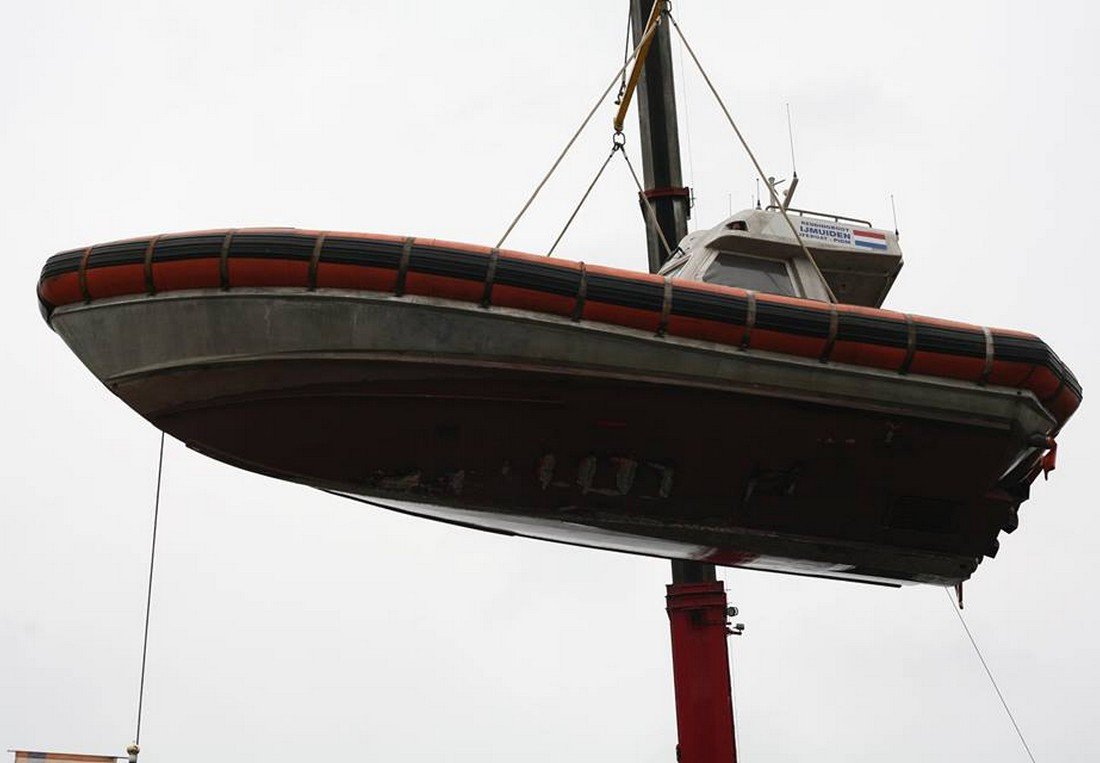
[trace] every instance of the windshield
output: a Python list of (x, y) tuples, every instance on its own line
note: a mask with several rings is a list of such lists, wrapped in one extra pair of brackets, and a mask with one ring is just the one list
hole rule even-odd
[(787, 265), (784, 261), (750, 256), (721, 251), (710, 265), (702, 278), (704, 282), (787, 296), (798, 296)]

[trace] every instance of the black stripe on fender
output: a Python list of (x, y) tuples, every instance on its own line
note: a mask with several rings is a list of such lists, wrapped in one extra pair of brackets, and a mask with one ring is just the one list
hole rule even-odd
[(96, 246), (88, 259), (86, 268), (90, 269), (119, 265), (143, 263), (145, 250), (149, 240), (131, 241)]
[(40, 277), (42, 280), (59, 275), (77, 271), (86, 248), (82, 248), (67, 251), (56, 254), (47, 259), (43, 267)]
[(727, 295), (685, 287), (673, 283), (672, 315), (742, 325), (746, 322), (748, 304), (747, 299), (733, 294)]
[(1046, 348), (1050, 355), (1050, 361), (1045, 365), (1080, 399), (1082, 396), (1082, 388), (1076, 377), (1059, 357), (1048, 347)]
[(637, 309), (648, 310), (659, 313), (662, 309), (663, 295), (663, 284), (629, 279), (589, 272), (587, 276), (587, 300)]
[(499, 260), (495, 276), (495, 283), (502, 285), (531, 289), (560, 296), (575, 297), (581, 284), (581, 275), (578, 269), (502, 256)]
[(485, 254), (421, 246), (414, 246), (411, 252), (409, 263), (409, 271), (414, 272), (484, 282), (488, 272), (488, 255)]
[(826, 338), (829, 334), (830, 317), (827, 312), (815, 308), (803, 307), (758, 298), (755, 328), (799, 335)]
[(924, 324), (916, 321), (916, 350), (922, 351), (977, 358), (986, 358), (986, 344), (984, 335), (980, 329), (969, 330)]
[(908, 345), (908, 330), (905, 322), (886, 318), (874, 318), (860, 314), (840, 312), (837, 330), (837, 341), (844, 341), (878, 345), (905, 349)]
[(1055, 356), (1050, 349), (1042, 340), (1002, 334), (994, 332), (995, 342), (995, 360), (999, 360), (1029, 364), (1050, 365)]
[[(229, 258), (269, 258), (309, 262), (312, 256), (315, 236), (290, 233), (254, 233), (236, 232), (233, 237), (229, 252)], [(219, 247), (225, 237), (218, 235), (216, 240)]]
[(227, 233), (222, 232), (182, 237), (169, 237), (159, 238), (156, 248), (154, 262), (178, 261), (192, 259), (220, 258)]
[(365, 239), (325, 235), (324, 249), (319, 262), (337, 264), (356, 265), (398, 270), (403, 246), (401, 242), (375, 241)]

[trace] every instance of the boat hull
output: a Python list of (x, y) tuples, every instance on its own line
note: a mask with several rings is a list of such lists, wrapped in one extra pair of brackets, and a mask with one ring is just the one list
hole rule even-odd
[(396, 297), (342, 289), (203, 289), (105, 299), (57, 307), (50, 323), (99, 379), (145, 418), (200, 452), (249, 470), (326, 489), (393, 509), (491, 531), (642, 554), (874, 582), (951, 584), (969, 577), (983, 556), (995, 553), (999, 531), (1012, 528), (1021, 496), (999, 488), (1014, 465), (1037, 457), (1036, 443), (1057, 425), (1031, 392), (803, 359), (525, 311), (419, 296)]

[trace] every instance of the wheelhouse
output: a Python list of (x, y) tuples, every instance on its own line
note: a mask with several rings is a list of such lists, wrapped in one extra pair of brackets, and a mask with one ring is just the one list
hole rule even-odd
[(659, 272), (664, 275), (784, 296), (827, 301), (830, 288), (839, 302), (876, 307), (880, 306), (903, 264), (896, 232), (876, 229), (867, 221), (788, 209), (794, 225), (813, 258), (811, 262), (777, 208), (764, 210), (747, 210), (737, 213), (711, 229), (691, 233), (681, 241), (677, 254)]

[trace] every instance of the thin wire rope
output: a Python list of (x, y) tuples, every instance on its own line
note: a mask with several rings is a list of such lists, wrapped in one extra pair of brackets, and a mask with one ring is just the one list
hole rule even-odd
[(548, 258), (552, 255), (558, 244), (562, 239), (599, 180), (617, 150), (619, 150), (619, 145), (615, 144), (593, 179), (589, 185), (559, 234), (553, 243), (546, 255)]
[(774, 188), (768, 179), (717, 90), (713, 84), (691, 46), (687, 41), (674, 16), (668, 11), (668, 16), (681, 41), (691, 57), (707, 85), (717, 101), (725, 116), (760, 177), (768, 188), (771, 202), (778, 209), (821, 281), (831, 302), (837, 302), (835, 295), (787, 212), (780, 203)]
[(140, 744), (140, 739), (147, 657), (155, 556), (164, 458), (165, 435), (162, 430), (160, 437), (154, 510), (147, 591), (142, 652), (136, 724), (135, 741), (136, 746)]
[(968, 626), (962, 613), (956, 605), (948, 589), (944, 588), (945, 595), (947, 596), (949, 605), (956, 614), (996, 693), (1018, 736), (1026, 753), (1031, 761), (1035, 763), (1035, 759), (1025, 738), (986, 661), (973, 635)]
[(531, 205), (586, 127), (590, 122), (632, 60), (636, 57), (639, 50), (652, 36), (656, 30), (658, 24), (653, 24), (647, 31), (622, 66), (616, 73), (595, 104), (584, 119), (579, 127), (562, 150), (546, 174), (538, 184), (533, 192), (497, 243), (496, 248), (501, 248), (507, 238)]
[(649, 199), (645, 194), (643, 188), (624, 147), (621, 152), (624, 158), (637, 187), (639, 195), (648, 213), (652, 226), (657, 232), (667, 254), (670, 260), (672, 257), (672, 249), (662, 230), (657, 217), (656, 212)]

